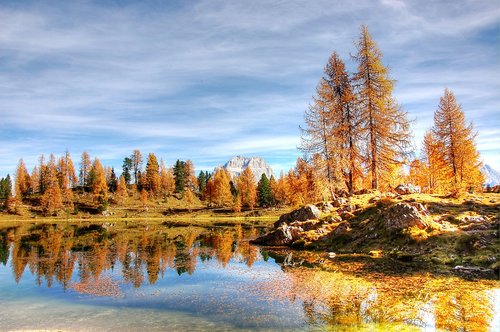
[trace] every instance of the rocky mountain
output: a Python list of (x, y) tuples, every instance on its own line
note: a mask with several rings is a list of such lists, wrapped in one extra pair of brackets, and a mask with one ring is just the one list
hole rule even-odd
[(250, 157), (236, 156), (227, 162), (223, 167), (225, 169), (233, 176), (239, 176), (243, 170), (249, 167), (254, 175), (255, 181), (258, 182), (264, 173), (269, 178), (273, 175), (273, 171), (271, 167), (267, 164), (263, 158), (259, 157)]
[(499, 172), (491, 167), (490, 165), (486, 164), (480, 169), (483, 174), (485, 178), (484, 186), (491, 186), (500, 185), (500, 172)]

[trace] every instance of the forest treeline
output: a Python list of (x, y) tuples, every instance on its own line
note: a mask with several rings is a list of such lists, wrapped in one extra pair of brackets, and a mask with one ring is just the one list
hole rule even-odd
[(412, 144), (411, 121), (393, 96), (394, 81), (389, 77), (389, 70), (382, 62), (382, 54), (366, 27), (362, 25), (353, 60), (357, 65), (357, 72), (348, 73), (344, 62), (335, 51), (329, 58), (309, 108), (305, 113), (305, 128), (301, 128), (302, 140), (300, 148), (304, 154), (290, 171), (268, 179), (264, 174), (257, 184), (249, 167), (234, 179), (224, 168), (216, 168), (213, 173), (202, 171), (196, 176), (194, 162), (177, 160), (170, 168), (152, 152), (147, 155), (145, 166), (141, 150), (135, 150), (123, 160), (121, 175), (117, 175), (112, 167), (102, 165), (98, 158), (92, 159), (86, 151), (82, 153), (77, 173), (69, 151), (57, 159), (52, 153), (47, 160), (44, 155), (40, 156), (38, 165), (29, 173), (22, 158), (17, 166), (14, 185), (9, 175), (0, 181), (0, 195), (6, 209), (13, 212), (24, 202), (28, 201), (40, 206), (44, 214), (50, 215), (62, 210), (74, 211), (75, 194), (90, 193), (93, 201), (102, 210), (106, 210), (110, 202), (119, 204), (128, 197), (138, 197), (145, 207), (148, 200), (173, 196), (183, 198), (189, 208), (197, 197), (211, 207), (231, 207), (235, 212), (260, 206), (298, 205), (330, 199), (339, 194), (351, 195), (357, 192), (369, 190), (390, 190), (402, 183), (411, 183), (420, 187), (423, 192), (456, 195), (466, 191), (481, 190), (484, 180), (480, 171), (480, 157), (475, 145), (476, 133), (471, 123), (467, 122), (463, 111), (451, 90), (445, 89), (434, 114), (434, 124), (425, 134), (420, 155), (416, 156)]
[[(23, 202), (39, 206), (45, 215), (53, 215), (60, 211), (75, 212), (75, 203), (79, 198), (90, 196), (92, 201), (101, 211), (105, 211), (110, 203), (121, 204), (129, 197), (137, 197), (145, 207), (148, 200), (165, 198), (173, 196), (184, 200), (188, 207), (194, 203), (195, 197), (204, 202), (210, 207), (230, 207), (238, 213), (243, 208), (252, 209), (257, 205), (265, 207), (289, 203), (281, 194), (285, 181), (284, 177), (277, 180), (272, 176), (269, 180), (264, 173), (259, 182), (255, 183), (254, 176), (250, 168), (245, 169), (239, 177), (232, 178), (225, 168), (217, 168), (213, 173), (202, 171), (196, 176), (194, 162), (177, 160), (173, 166), (169, 167), (153, 153), (148, 153), (145, 165), (141, 150), (134, 150), (130, 156), (124, 158), (121, 175), (117, 175), (113, 167), (103, 166), (98, 157), (92, 159), (85, 150), (81, 155), (78, 169), (76, 168), (69, 151), (58, 158), (52, 153), (47, 160), (44, 155), (39, 157), (39, 163), (29, 172), (22, 158), (16, 169), (14, 185), (9, 176), (2, 180), (2, 197), (5, 202), (5, 208), (13, 213)], [(14, 193), (9, 189), (13, 187)]]

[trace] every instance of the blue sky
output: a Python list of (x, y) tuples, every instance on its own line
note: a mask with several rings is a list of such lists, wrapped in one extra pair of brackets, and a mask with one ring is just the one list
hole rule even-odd
[(83, 150), (120, 170), (123, 158), (136, 149), (154, 153), (170, 166), (177, 159), (192, 159), (197, 169), (212, 169), (235, 155), (263, 156), (277, 172), (290, 168), (300, 154), (296, 148), (300, 141), (299, 126), (329, 55), (336, 50), (352, 70), (356, 69), (348, 56), (356, 51), (352, 42), (358, 38), (360, 25), (365, 23), (384, 54), (384, 63), (391, 68), (391, 77), (397, 81), (394, 96), (414, 121), (415, 146), (419, 147), (423, 134), (432, 124), (432, 117), (445, 87), (450, 88), (479, 133), (477, 145), (485, 162), (500, 170), (500, 1), (400, 1), (394, 0), (368, 1), (218, 1), (1, 1), (0, 6), (0, 177), (13, 172), (21, 156), (31, 170), (41, 153), (61, 155), (68, 148), (77, 163)]

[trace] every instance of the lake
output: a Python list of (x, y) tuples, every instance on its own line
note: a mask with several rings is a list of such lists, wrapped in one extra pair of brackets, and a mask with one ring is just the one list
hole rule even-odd
[(0, 330), (45, 330), (96, 331), (109, 330), (132, 331), (140, 330), (197, 331), (293, 331), (326, 330), (340, 331), (377, 330), (431, 331), (435, 330), (500, 331), (500, 286), (498, 281), (465, 281), (451, 274), (420, 273), (402, 265), (389, 270), (377, 268), (378, 261), (367, 258), (332, 259), (322, 253), (263, 248), (249, 244), (249, 240), (257, 236), (260, 230), (250, 227), (173, 227), (173, 223), (157, 224), (123, 221), (115, 223), (94, 224), (89, 222), (0, 226)]

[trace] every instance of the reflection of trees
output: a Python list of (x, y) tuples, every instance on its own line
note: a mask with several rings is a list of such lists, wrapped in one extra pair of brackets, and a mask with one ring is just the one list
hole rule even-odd
[(24, 228), (15, 236), (12, 230), (0, 230), (0, 261), (5, 265), (10, 256), (12, 269), (16, 282), (19, 282), (27, 266), (40, 285), (44, 280), (49, 288), (55, 280), (66, 289), (71, 284), (74, 274), (82, 286), (102, 280), (102, 274), (120, 264), (124, 282), (140, 287), (146, 280), (150, 284), (155, 284), (159, 277), (163, 278), (167, 269), (174, 269), (179, 275), (185, 273), (194, 274), (198, 258), (205, 263), (215, 257), (224, 268), (235, 255), (241, 256), (249, 267), (258, 258), (258, 249), (242, 239), (244, 235), (241, 227), (231, 230), (214, 231), (202, 233), (198, 230), (189, 228), (170, 234), (165, 229), (123, 230), (110, 231), (99, 225), (77, 226), (64, 226), (55, 224), (36, 226), (29, 229)]
[(15, 228), (8, 228), (0, 230), (0, 263), (5, 266), (6, 265), (9, 258), (9, 237), (13, 237), (14, 229)]
[[(115, 283), (104, 274), (111, 269), (120, 267), (124, 282), (139, 288), (143, 283), (155, 284), (169, 269), (181, 273), (193, 274), (200, 261), (206, 264), (215, 260), (224, 268), (233, 258), (252, 266), (260, 256), (259, 249), (244, 241), (256, 230), (245, 230), (240, 227), (207, 231), (191, 228), (169, 230), (164, 228), (121, 230), (108, 230), (98, 225), (82, 226), (41, 225), (28, 229), (24, 228), (0, 230), (0, 269), (9, 261), (16, 281), (20, 281), (27, 266), (39, 284), (46, 283), (50, 288), (54, 280), (66, 289), (70, 287), (90, 294), (97, 289), (101, 292)], [(417, 275), (396, 277), (378, 274), (376, 278), (359, 278), (347, 273), (321, 271), (310, 269), (285, 267), (285, 276), (269, 282), (269, 287), (259, 287), (259, 292), (263, 289), (269, 289), (265, 297), (301, 301), (307, 321), (311, 324), (328, 324), (334, 326), (356, 326), (371, 322), (382, 324), (390, 322), (410, 322), (423, 324), (422, 311), (434, 315), (436, 328), (448, 330), (478, 331), (487, 330), (492, 318), (492, 308), (486, 292), (487, 286), (454, 278), (435, 278)], [(262, 252), (262, 258), (268, 257), (268, 253)], [(103, 294), (116, 294), (114, 290)], [(71, 287), (76, 283), (80, 287)]]
[(493, 316), (493, 308), (489, 298), (485, 291), (480, 292), (467, 286), (465, 287), (453, 288), (444, 293), (436, 294), (435, 306), (436, 327), (451, 331), (487, 331)]
[(405, 328), (401, 324), (410, 323), (421, 326), (425, 325), (425, 312), (434, 316), (436, 328), (453, 331), (487, 331), (492, 320), (493, 308), (487, 292), (487, 286), (455, 278), (432, 278), (428, 276), (414, 276), (388, 277), (381, 275), (370, 281), (339, 272), (330, 272), (299, 268), (285, 268), (287, 280), (273, 280), (264, 288), (266, 296), (279, 299), (285, 298), (291, 301), (302, 301), (305, 318), (309, 324), (326, 324), (335, 327), (360, 327), (369, 323), (378, 325), (380, 330)]

